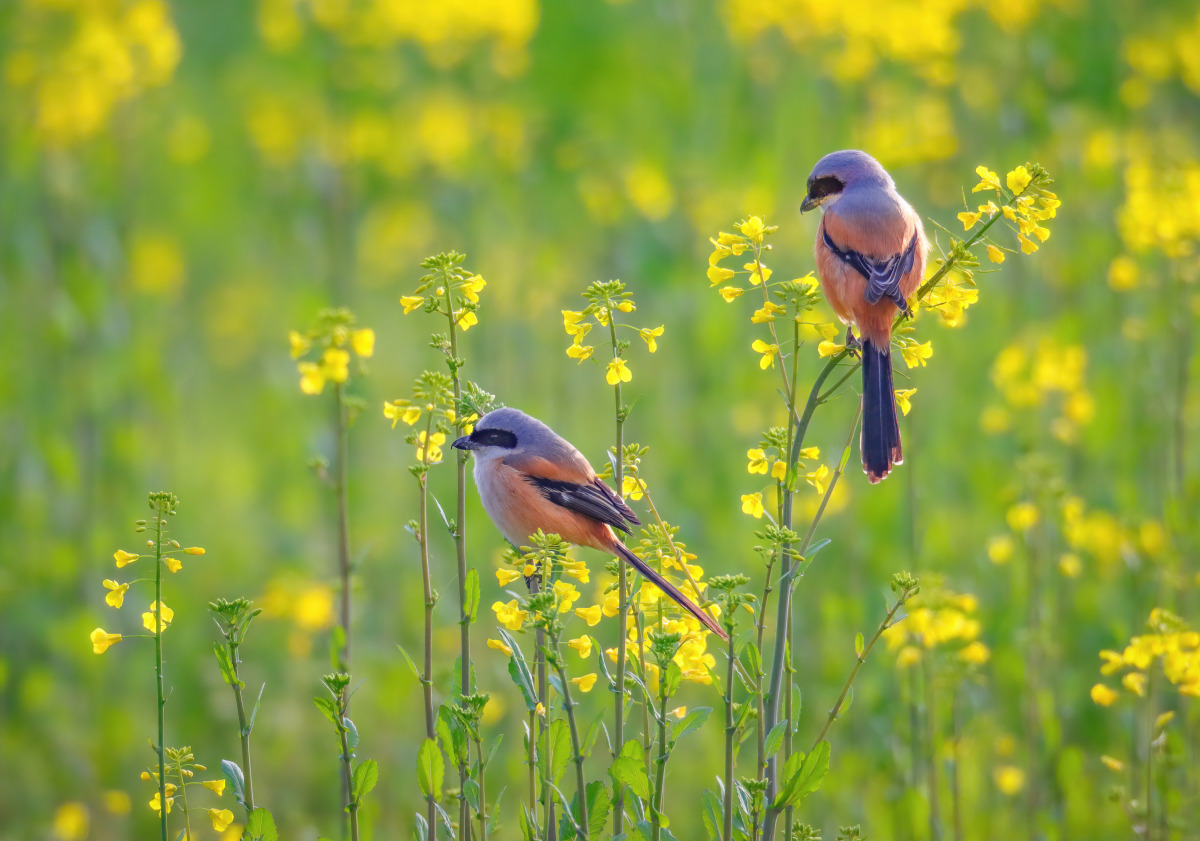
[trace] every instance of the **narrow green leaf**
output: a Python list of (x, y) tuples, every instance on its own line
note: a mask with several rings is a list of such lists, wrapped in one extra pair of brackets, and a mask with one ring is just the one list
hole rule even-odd
[(538, 695), (532, 674), (521, 650), (509, 632), (503, 628), (496, 628), (503, 642), (514, 652), (509, 658), (508, 671), (510, 676), (521, 692), (528, 711), (536, 710), (538, 703)]
[(792, 774), (781, 788), (771, 807), (777, 810), (796, 803), (819, 788), (829, 769), (830, 753), (830, 745), (828, 741), (823, 741), (805, 757), (799, 769)]
[(245, 807), (244, 780), (244, 775), (239, 765), (234, 761), (225, 759), (221, 761), (221, 766), (222, 772), (230, 787), (230, 789), (237, 803)]
[(227, 648), (224, 643), (218, 641), (214, 641), (213, 646), (214, 654), (218, 662), (220, 671), (224, 682), (228, 685), (234, 685), (236, 679), (234, 675), (233, 665)]
[(433, 740), (425, 738), (418, 751), (417, 764), (418, 780), (423, 796), (428, 797), (432, 794), (435, 801), (440, 801), (442, 797), (442, 788), (444, 776), (444, 761), (440, 750)]
[(723, 804), (712, 791), (705, 789), (701, 795), (701, 818), (707, 837), (711, 839), (720, 839), (723, 827)]
[(477, 618), (481, 591), (479, 574), (476, 568), (471, 568), (468, 572), (466, 579), (466, 600), (464, 606), (470, 622), (475, 622)]
[(373, 759), (367, 759), (355, 768), (352, 778), (352, 786), (353, 798), (357, 801), (370, 792), (377, 784), (379, 775), (377, 762)]
[(752, 679), (763, 676), (762, 667), (761, 654), (756, 644), (752, 642), (747, 644), (743, 652), (742, 656), (745, 660), (747, 669)]
[(260, 708), (263, 695), (265, 691), (265, 682), (261, 685), (260, 690), (248, 721), (245, 728), (245, 735), (249, 736), (252, 732)]
[(341, 724), (337, 712), (336, 705), (332, 698), (324, 697), (314, 697), (313, 700), (315, 705), (334, 726), (340, 728)]
[(413, 659), (403, 647), (404, 646), (396, 645), (413, 675), (419, 682), (423, 678), (417, 665)]
[(672, 725), (672, 732), (671, 741), (674, 742), (683, 736), (701, 727), (712, 712), (712, 708), (706, 707), (699, 707), (689, 711), (681, 720)]
[(864, 638), (862, 633), (858, 632), (855, 637), (855, 650), (856, 656), (861, 660), (865, 646)]
[(765, 758), (769, 758), (775, 754), (782, 746), (785, 733), (788, 723), (786, 720), (781, 720), (776, 724), (766, 736), (764, 746)]

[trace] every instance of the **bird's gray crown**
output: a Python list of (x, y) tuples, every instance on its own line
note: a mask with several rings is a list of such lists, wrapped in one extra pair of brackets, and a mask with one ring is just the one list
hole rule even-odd
[(823, 178), (834, 178), (846, 188), (868, 183), (880, 183), (894, 189), (894, 183), (884, 168), (872, 157), (863, 151), (855, 150), (841, 150), (827, 154), (816, 163), (808, 179), (810, 189), (813, 184)]

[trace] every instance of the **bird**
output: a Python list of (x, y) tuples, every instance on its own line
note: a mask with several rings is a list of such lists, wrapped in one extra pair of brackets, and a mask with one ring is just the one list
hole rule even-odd
[(528, 544), (530, 536), (538, 531), (557, 534), (567, 542), (596, 549), (621, 558), (724, 641), (729, 637), (714, 619), (617, 539), (613, 529), (626, 533), (641, 522), (620, 496), (598, 477), (584, 455), (545, 424), (516, 408), (503, 407), (484, 414), (476, 423), (470, 434), (452, 441), (452, 447), (475, 453), (474, 478), (484, 509), (503, 536), (516, 547)]
[[(861, 150), (841, 150), (826, 155), (817, 162), (807, 180), (807, 193), (801, 205), (801, 214), (820, 206), (824, 211), (813, 245), (818, 275), (826, 298), (843, 323), (856, 325), (860, 335), (863, 378), (860, 449), (863, 468), (871, 484), (882, 481), (903, 458), (890, 356), (891, 330), (897, 311), (910, 315), (907, 299), (917, 290), (924, 276), (928, 246), (920, 217), (906, 200), (899, 195), (889, 174), (874, 158)], [(847, 346), (855, 345), (848, 328)]]

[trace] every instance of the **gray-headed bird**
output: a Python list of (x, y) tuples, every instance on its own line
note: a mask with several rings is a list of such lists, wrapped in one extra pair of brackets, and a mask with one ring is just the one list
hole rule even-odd
[(579, 451), (543, 423), (514, 408), (500, 408), (482, 416), (469, 436), (459, 437), (451, 446), (475, 452), (474, 476), (483, 506), (500, 532), (514, 546), (528, 545), (529, 537), (540, 529), (546, 534), (555, 533), (570, 543), (600, 550), (623, 559), (720, 638), (729, 639), (719, 623), (617, 539), (612, 529), (628, 533), (630, 526), (641, 522), (616, 492), (606, 486)]
[(919, 215), (896, 191), (892, 178), (874, 158), (859, 150), (842, 150), (825, 155), (814, 167), (807, 181), (808, 192), (800, 208), (802, 213), (819, 206), (825, 210), (814, 242), (817, 271), (827, 300), (842, 322), (856, 325), (860, 334), (863, 371), (861, 453), (863, 467), (871, 484), (886, 478), (893, 464), (902, 463), (902, 450), (890, 357), (891, 326), (898, 311), (909, 313), (907, 300), (918, 288), (924, 275), (928, 245)]

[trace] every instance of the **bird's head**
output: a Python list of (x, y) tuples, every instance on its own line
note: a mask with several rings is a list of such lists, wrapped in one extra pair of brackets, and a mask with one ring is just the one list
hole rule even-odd
[(801, 214), (820, 206), (828, 206), (837, 200), (847, 189), (866, 184), (874, 184), (890, 189), (894, 188), (894, 184), (886, 171), (874, 158), (864, 152), (856, 150), (841, 150), (827, 155), (819, 160), (808, 177), (807, 186), (808, 191), (800, 208)]

